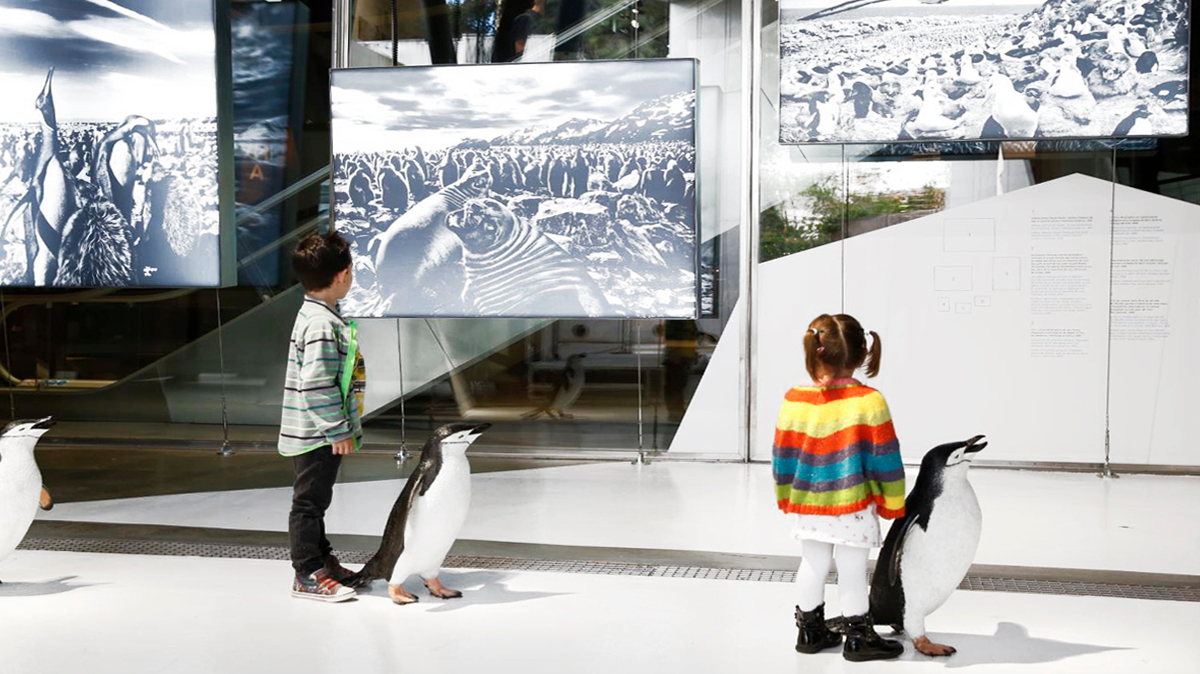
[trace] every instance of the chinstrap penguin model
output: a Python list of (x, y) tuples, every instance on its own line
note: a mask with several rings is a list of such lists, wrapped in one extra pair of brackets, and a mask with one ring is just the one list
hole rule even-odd
[(0, 433), (0, 559), (4, 558), (16, 548), (26, 534), (39, 507), (47, 510), (52, 506), (48, 493), (43, 486), (40, 472), (34, 459), (33, 452), (40, 437), (54, 425), (52, 419), (48, 417), (40, 420), (21, 420), (10, 423)]
[(465, 454), (467, 449), (491, 424), (454, 423), (439, 427), (425, 443), (419, 462), (398, 498), (389, 516), (379, 550), (362, 569), (344, 582), (351, 587), (363, 587), (380, 578), (389, 578), (389, 595), (396, 604), (414, 603), (419, 599), (403, 589), (402, 584), (410, 575), (419, 574), (432, 595), (445, 599), (461, 597), (461, 593), (444, 587), (438, 579), (442, 563), (457, 537), (466, 517), (471, 496), (470, 466)]
[(892, 524), (879, 555), (870, 591), (870, 613), (875, 623), (903, 629), (919, 652), (929, 655), (950, 655), (956, 651), (953, 647), (933, 643), (925, 635), (925, 617), (941, 606), (958, 586), (971, 566), (981, 535), (981, 510), (976, 496), (967, 478), (968, 467), (975, 454), (986, 447), (981, 434), (966, 441), (941, 445), (932, 449), (925, 455), (914, 487), (906, 498), (905, 515)]

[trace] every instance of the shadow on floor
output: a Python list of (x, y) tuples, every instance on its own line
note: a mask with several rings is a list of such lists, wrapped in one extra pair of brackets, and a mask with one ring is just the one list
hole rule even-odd
[(0, 582), (0, 597), (21, 597), (44, 596), (66, 593), (77, 589), (99, 585), (95, 583), (70, 583), (79, 576), (66, 576), (40, 582)]
[[(958, 652), (948, 657), (930, 657), (915, 652), (910, 642), (906, 644), (906, 651), (902, 659), (918, 661), (934, 661), (943, 663), (948, 669), (990, 664), (1031, 664), (1055, 662), (1083, 655), (1129, 649), (1122, 647), (1075, 643), (1032, 637), (1024, 626), (1010, 622), (1000, 622), (993, 636), (946, 633), (929, 634), (929, 638), (934, 642), (954, 646)], [(880, 632), (888, 638), (886, 628)]]
[[(445, 600), (434, 597), (425, 589), (419, 577), (414, 576), (402, 584), (405, 589), (419, 598), (418, 605), (428, 606), (427, 611), (440, 613), (449, 612), (474, 606), (508, 604), (557, 596), (563, 593), (514, 591), (507, 588), (506, 581), (515, 574), (484, 570), (455, 573), (443, 572), (439, 577), (445, 586), (463, 592), (463, 598)], [(368, 588), (359, 589), (359, 595), (365, 597), (378, 597), (390, 602), (386, 583), (377, 581)], [(396, 610), (405, 610), (409, 606), (397, 606)]]

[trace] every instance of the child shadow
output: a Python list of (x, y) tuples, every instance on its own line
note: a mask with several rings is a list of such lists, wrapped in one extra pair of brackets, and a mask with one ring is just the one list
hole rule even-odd
[(65, 593), (77, 589), (95, 585), (90, 583), (69, 583), (78, 576), (66, 576), (58, 578), (39, 582), (0, 582), (0, 597), (41, 596), (46, 596)]
[[(507, 587), (505, 581), (515, 574), (484, 570), (458, 573), (442, 573), (439, 577), (446, 587), (461, 591), (464, 597), (452, 599), (441, 599), (430, 594), (419, 577), (412, 577), (403, 584), (405, 590), (419, 597), (419, 605), (427, 606), (430, 612), (450, 612), (473, 606), (517, 603), (556, 596), (564, 593), (514, 591)], [(359, 590), (360, 595), (388, 597), (386, 583), (374, 583), (367, 592), (365, 588)]]
[[(1078, 656), (1117, 650), (1130, 650), (1126, 647), (1106, 646), (1068, 642), (1032, 637), (1024, 626), (1009, 622), (1000, 622), (993, 636), (946, 633), (929, 634), (933, 642), (951, 645), (957, 649), (956, 653), (948, 657), (931, 657), (915, 652), (910, 642), (906, 644), (906, 652), (902, 658), (906, 660), (942, 662), (948, 669), (987, 664), (1032, 664), (1056, 662)], [(887, 638), (886, 628), (880, 632)]]

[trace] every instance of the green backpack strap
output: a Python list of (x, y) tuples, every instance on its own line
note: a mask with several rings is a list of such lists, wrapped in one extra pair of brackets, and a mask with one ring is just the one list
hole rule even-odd
[[(349, 331), (349, 338), (347, 346), (347, 355), (342, 365), (340, 381), (338, 383), (343, 405), (343, 410), (349, 420), (351, 416), (351, 388), (358, 354), (357, 333), (357, 324), (352, 320), (346, 320)], [(356, 436), (354, 440), (356, 450), (360, 449), (360, 442)]]

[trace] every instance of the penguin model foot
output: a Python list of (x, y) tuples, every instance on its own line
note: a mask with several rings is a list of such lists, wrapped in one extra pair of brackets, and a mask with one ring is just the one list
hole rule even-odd
[(39, 506), (42, 510), (47, 511), (51, 510), (53, 508), (54, 504), (53, 500), (48, 490), (43, 486), (41, 489), (39, 500)]
[(462, 592), (448, 588), (441, 584), (440, 579), (435, 578), (424, 581), (425, 588), (434, 596), (444, 599), (462, 598)]
[(415, 603), (419, 601), (418, 597), (404, 590), (401, 585), (389, 585), (388, 588), (389, 595), (394, 603), (399, 605), (403, 605)]
[(948, 656), (956, 653), (956, 649), (952, 646), (937, 644), (929, 640), (927, 636), (921, 636), (913, 641), (914, 646), (918, 652), (931, 656)]

